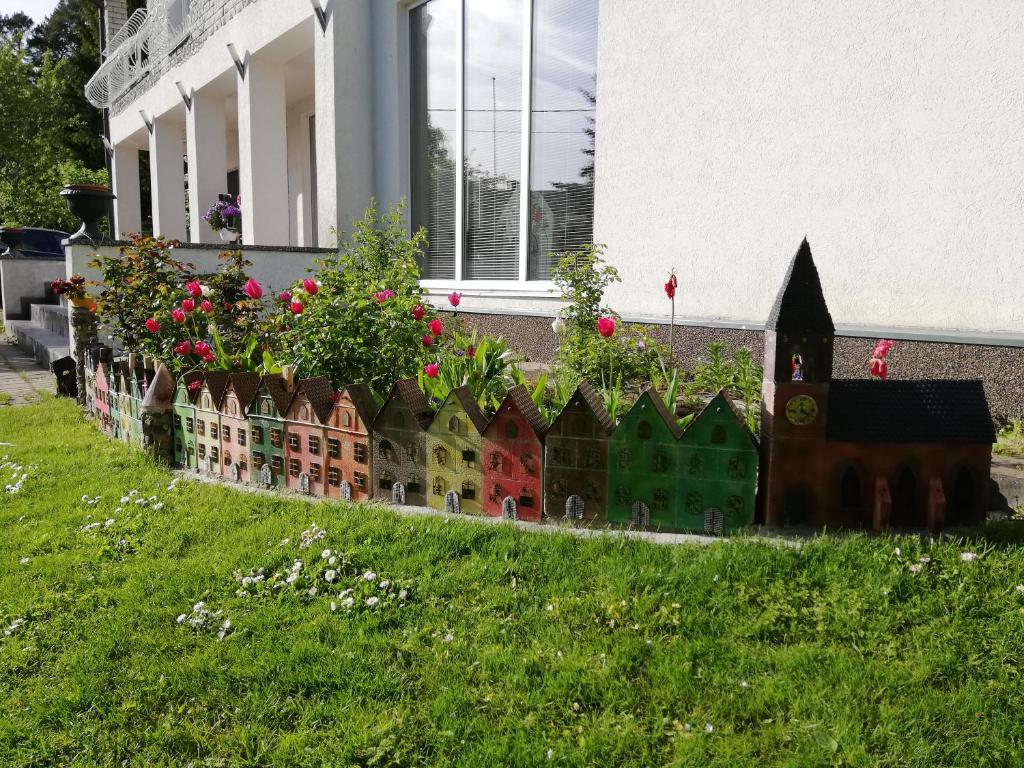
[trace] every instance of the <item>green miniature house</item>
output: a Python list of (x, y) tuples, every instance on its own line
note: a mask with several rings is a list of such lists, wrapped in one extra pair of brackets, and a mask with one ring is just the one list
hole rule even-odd
[(173, 421), (174, 453), (176, 463), (183, 467), (194, 469), (198, 468), (196, 441), (195, 397), (201, 384), (202, 376), (199, 372), (190, 372), (178, 378), (172, 403), (174, 415)]
[[(452, 390), (434, 417), (427, 431), (427, 503), (432, 508), (445, 509), (449, 493), (453, 492), (458, 498), (458, 511), (471, 514), (482, 514), (482, 434), (487, 425), (487, 420), (475, 401), (468, 387), (463, 386)], [(453, 500), (448, 502), (449, 511), (455, 511)]]
[(694, 419), (679, 440), (676, 500), (677, 512), (674, 528), (699, 530), (716, 535), (750, 525), (754, 520), (759, 456), (757, 443), (727, 397), (720, 391)]
[(677, 475), (680, 471), (678, 458), (679, 452), (678, 439), (681, 433), (675, 419), (668, 411), (661, 397), (654, 391), (648, 390), (643, 393), (618, 425), (609, 440), (608, 493), (608, 518), (610, 522), (631, 523), (635, 525), (677, 528)]

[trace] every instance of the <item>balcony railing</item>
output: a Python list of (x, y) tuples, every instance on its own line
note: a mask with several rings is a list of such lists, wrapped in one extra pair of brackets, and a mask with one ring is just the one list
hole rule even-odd
[(110, 40), (105, 51), (105, 61), (86, 85), (85, 92), (88, 101), (97, 108), (110, 108), (116, 100), (144, 77), (155, 63), (162, 61), (191, 31), (197, 7), (203, 0), (149, 0), (149, 7), (137, 10)]

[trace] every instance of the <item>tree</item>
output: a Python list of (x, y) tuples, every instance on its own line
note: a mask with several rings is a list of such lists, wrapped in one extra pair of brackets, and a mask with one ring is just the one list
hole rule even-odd
[(27, 37), (33, 26), (33, 22), (31, 18), (22, 12), (17, 12), (13, 14), (0, 14), (0, 41), (14, 44), (18, 46), (24, 45)]
[(24, 49), (10, 40), (0, 42), (0, 102), (3, 106), (4, 130), (0, 132), (0, 224), (50, 227), (71, 231), (78, 226), (58, 192), (67, 183), (106, 183), (106, 171), (91, 171), (76, 155), (66, 142), (67, 132), (81, 129), (81, 119), (66, 99), (65, 81), (67, 76), (67, 65), (44, 55), (37, 68)]

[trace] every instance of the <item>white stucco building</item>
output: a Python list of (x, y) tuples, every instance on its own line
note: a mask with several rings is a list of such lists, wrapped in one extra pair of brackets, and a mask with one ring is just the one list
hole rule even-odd
[[(238, 0), (153, 0), (132, 15), (128, 0), (107, 0), (108, 60), (88, 88), (94, 103), (109, 108), (118, 232), (127, 233), (149, 224), (161, 235), (202, 242), (216, 239), (200, 218), (220, 192), (241, 194), (245, 244), (327, 247), (374, 195), (381, 204), (408, 198), (412, 223), (429, 227), (431, 246), (424, 268), (425, 284), (438, 293), (463, 290), (465, 309), (520, 315), (553, 315), (549, 253), (590, 239), (607, 245), (607, 258), (623, 275), (608, 300), (627, 319), (666, 322), (670, 308), (660, 288), (672, 267), (680, 275), (678, 314), (692, 324), (755, 328), (763, 323), (790, 257), (807, 235), (840, 333), (1012, 345), (1024, 344), (1024, 5), (1010, 0), (825, 2), (710, 0)], [(152, 204), (140, 199), (140, 160), (148, 159)]]

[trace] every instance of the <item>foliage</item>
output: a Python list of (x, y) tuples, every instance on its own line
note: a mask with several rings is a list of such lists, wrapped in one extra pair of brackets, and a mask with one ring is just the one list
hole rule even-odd
[(1009, 424), (1000, 430), (998, 434), (997, 442), (993, 448), (993, 452), (1000, 455), (1011, 456), (1024, 456), (1024, 419), (1016, 418), (1011, 420)]
[(4, 131), (0, 131), (0, 221), (6, 225), (37, 226), (72, 231), (79, 225), (58, 193), (64, 185), (74, 183), (107, 184), (106, 171), (90, 171), (65, 144), (82, 123), (65, 101), (65, 88), (68, 76), (67, 65), (44, 56), (37, 67), (28, 59), (25, 50), (9, 42), (0, 42), (0, 99), (5, 117)]
[[(1019, 764), (1024, 722), (1019, 713), (1024, 565), (1021, 523), (1005, 522), (1006, 544), (985, 543), (995, 525), (971, 533), (969, 542), (946, 537), (822, 536), (797, 547), (768, 545), (743, 536), (718, 545), (667, 545), (607, 536), (544, 535), (512, 526), (399, 515), (377, 506), (308, 502), (184, 480), (168, 491), (171, 475), (127, 446), (99, 437), (68, 400), (6, 410), (0, 420), (0, 441), (29, 475), (20, 491), (0, 501), (0, 761), (1, 765), (338, 765), (695, 766), (739, 768), (786, 766), (1007, 766)], [(345, 573), (364, 572), (414, 588), (407, 607), (346, 612), (339, 597), (348, 582), (319, 597), (239, 595), (235, 573), (265, 566), (267, 576), (298, 558), (310, 569), (326, 549), (346, 555)], [(175, 620), (200, 601), (232, 623), (230, 633), (192, 631)], [(299, 533), (315, 521), (327, 534), (316, 546), (299, 550)], [(164, 502), (165, 508), (119, 504), (128, 489)], [(110, 519), (111, 527), (81, 532), (82, 526)], [(112, 553), (124, 537), (136, 551)], [(972, 562), (960, 560), (965, 549), (982, 555)]]
[(760, 423), (761, 386), (763, 375), (763, 368), (755, 363), (751, 351), (746, 348), (738, 349), (732, 361), (726, 359), (724, 343), (712, 342), (707, 345), (707, 359), (699, 361), (694, 367), (691, 381), (684, 386), (684, 397), (688, 403), (701, 405), (705, 399), (724, 389), (732, 399), (738, 399), (743, 408), (748, 428), (756, 434)]
[[(377, 396), (383, 396), (397, 378), (417, 375), (431, 354), (422, 344), (431, 312), (419, 321), (413, 315), (414, 307), (424, 304), (417, 264), (426, 242), (425, 229), (408, 236), (401, 204), (380, 213), (372, 200), (362, 219), (355, 222), (351, 239), (334, 255), (317, 261), (317, 292), (311, 295), (302, 285), (293, 286), (289, 303), (281, 302), (273, 318), (278, 356), (281, 361), (296, 364), (301, 376), (326, 375), (339, 387), (356, 381), (368, 384)], [(301, 304), (301, 315), (291, 314), (291, 301)], [(387, 292), (394, 292), (382, 301), (377, 298)]]
[(468, 337), (456, 331), (437, 344), (439, 353), (436, 357), (438, 368), (437, 377), (429, 377), (422, 368), (419, 372), (419, 386), (435, 407), (439, 406), (454, 388), (467, 386), (486, 415), (491, 415), (497, 410), (508, 391), (516, 385), (525, 383), (525, 378), (519, 367), (520, 357), (509, 349), (504, 339), (488, 336), (478, 339), (475, 331)]
[(617, 270), (603, 262), (603, 246), (584, 245), (579, 250), (562, 254), (553, 273), (553, 280), (560, 291), (566, 306), (558, 314), (563, 327), (559, 332), (558, 366), (570, 368), (597, 386), (604, 380), (610, 386), (615, 382), (626, 391), (634, 394), (659, 369), (665, 350), (651, 338), (642, 326), (624, 327), (617, 321), (615, 334), (607, 340), (597, 332), (598, 318), (604, 316), (618, 317), (609, 307), (602, 305), (605, 289), (620, 280)]

